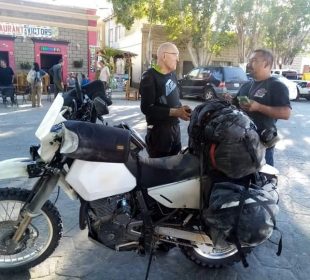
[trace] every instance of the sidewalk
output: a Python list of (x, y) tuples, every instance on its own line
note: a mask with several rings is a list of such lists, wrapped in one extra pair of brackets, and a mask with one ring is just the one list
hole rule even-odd
[[(201, 268), (189, 260), (176, 248), (166, 253), (159, 253), (151, 265), (149, 280), (240, 280), (307, 280), (310, 274), (310, 178), (310, 145), (301, 139), (309, 139), (310, 131), (309, 120), (310, 116), (308, 103), (294, 103), (294, 114), (290, 121), (279, 123), (279, 133), (286, 136), (286, 140), (281, 142), (277, 151), (277, 162), (280, 173), (280, 212), (278, 216), (278, 227), (283, 231), (283, 251), (280, 257), (276, 256), (277, 246), (267, 242), (256, 248), (247, 258), (250, 267), (244, 268), (240, 263), (219, 269), (211, 269)], [(148, 257), (141, 257), (133, 252), (116, 252), (101, 246), (95, 245), (87, 239), (87, 230), (80, 231), (78, 225), (79, 202), (68, 199), (62, 191), (56, 205), (62, 216), (64, 227), (64, 235), (56, 252), (42, 264), (23, 273), (17, 273), (8, 276), (0, 275), (0, 280), (24, 280), (28, 279), (43, 280), (140, 280), (144, 279), (148, 261)], [(20, 104), (19, 108), (4, 108), (0, 104), (0, 160), (16, 157), (28, 156), (29, 146), (38, 142), (33, 134), (51, 103), (43, 97), (43, 108), (31, 108), (31, 103)], [(140, 112), (140, 101), (125, 101), (125, 94), (120, 92), (112, 95), (113, 105), (110, 106), (110, 114), (105, 116), (105, 120), (110, 124), (126, 121), (144, 136), (146, 126), (144, 117)], [(33, 179), (23, 180), (0, 181), (0, 188), (6, 186), (29, 187), (35, 183)], [(181, 121), (182, 140), (184, 146), (187, 142), (187, 123)], [(182, 102), (194, 108), (200, 101), (187, 99)]]

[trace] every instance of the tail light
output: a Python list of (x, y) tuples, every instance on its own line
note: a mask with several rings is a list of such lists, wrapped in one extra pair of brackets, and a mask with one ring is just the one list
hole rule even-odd
[(225, 82), (220, 82), (219, 86), (217, 87), (224, 88), (225, 88)]
[(309, 88), (310, 88), (310, 82), (307, 82), (306, 87)]

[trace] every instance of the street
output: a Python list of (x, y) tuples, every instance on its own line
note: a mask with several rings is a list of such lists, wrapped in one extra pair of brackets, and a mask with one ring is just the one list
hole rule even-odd
[[(297, 280), (303, 280), (308, 279), (310, 272), (310, 140), (310, 102), (302, 99), (298, 101), (292, 101), (292, 114), (289, 121), (279, 120), (278, 125), (278, 130), (281, 140), (276, 146), (275, 157), (275, 164), (279, 171), (280, 212), (277, 218), (278, 225), (283, 235), (283, 251), (280, 257), (276, 256), (277, 246), (267, 241), (252, 252), (247, 259), (250, 267), (244, 268), (241, 263), (219, 269), (206, 269), (200, 267), (189, 260), (176, 248), (166, 253), (159, 253), (151, 266), (149, 280), (198, 279), (237, 280), (262, 280), (266, 279)], [(38, 266), (29, 270), (29, 272), (17, 273), (13, 275), (0, 275), (0, 280), (22, 280), (29, 279), (62, 280), (81, 279), (90, 280), (133, 279), (137, 280), (144, 279), (148, 261), (148, 257), (142, 257), (133, 252), (115, 252), (102, 246), (98, 246), (87, 239), (87, 230), (80, 231), (78, 225), (79, 202), (68, 199), (62, 191), (56, 204), (63, 218), (64, 230), (64, 235), (59, 247), (50, 258)], [(51, 103), (43, 97), (43, 108), (31, 108), (30, 102), (16, 107), (5, 108), (0, 103), (0, 160), (17, 157), (27, 157), (30, 145), (39, 143), (33, 134)], [(116, 124), (123, 121), (128, 123), (144, 137), (146, 126), (143, 116), (140, 112), (139, 101), (128, 101), (124, 99), (123, 95), (119, 94), (114, 96), (109, 115), (104, 118), (110, 124)], [(35, 182), (32, 178), (0, 181), (0, 187), (29, 187)], [(183, 147), (187, 145), (187, 123), (181, 121)], [(183, 99), (182, 104), (188, 104), (192, 109), (202, 101), (193, 99)]]

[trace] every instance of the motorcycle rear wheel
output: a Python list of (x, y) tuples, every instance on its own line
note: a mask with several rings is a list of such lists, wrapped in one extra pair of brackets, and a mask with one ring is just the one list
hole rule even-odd
[[(199, 265), (203, 267), (214, 268), (219, 268), (225, 265), (231, 265), (236, 262), (240, 262), (240, 257), (237, 249), (235, 245), (227, 245), (227, 247), (221, 249), (217, 249), (213, 247), (206, 244), (202, 244), (194, 248), (193, 247), (183, 246), (181, 248), (183, 254), (190, 260)], [(250, 253), (250, 248), (243, 248), (244, 254)]]
[(62, 234), (62, 223), (60, 215), (56, 207), (49, 201), (46, 202), (42, 208), (39, 216), (34, 217), (26, 230), (19, 243), (14, 250), (14, 252), (8, 252), (8, 246), (9, 240), (14, 234), (16, 225), (18, 224), (18, 219), (20, 211), (29, 196), (30, 192), (29, 190), (25, 190), (13, 188), (6, 188), (4, 189), (0, 189), (0, 273), (7, 273), (21, 271), (28, 269), (42, 262), (52, 254), (58, 245)]

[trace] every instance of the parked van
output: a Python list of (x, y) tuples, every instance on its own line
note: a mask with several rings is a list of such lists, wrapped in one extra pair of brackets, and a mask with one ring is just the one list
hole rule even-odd
[(290, 80), (298, 80), (298, 72), (296, 70), (288, 69), (272, 69), (271, 72), (271, 74), (277, 75), (281, 75), (285, 77)]

